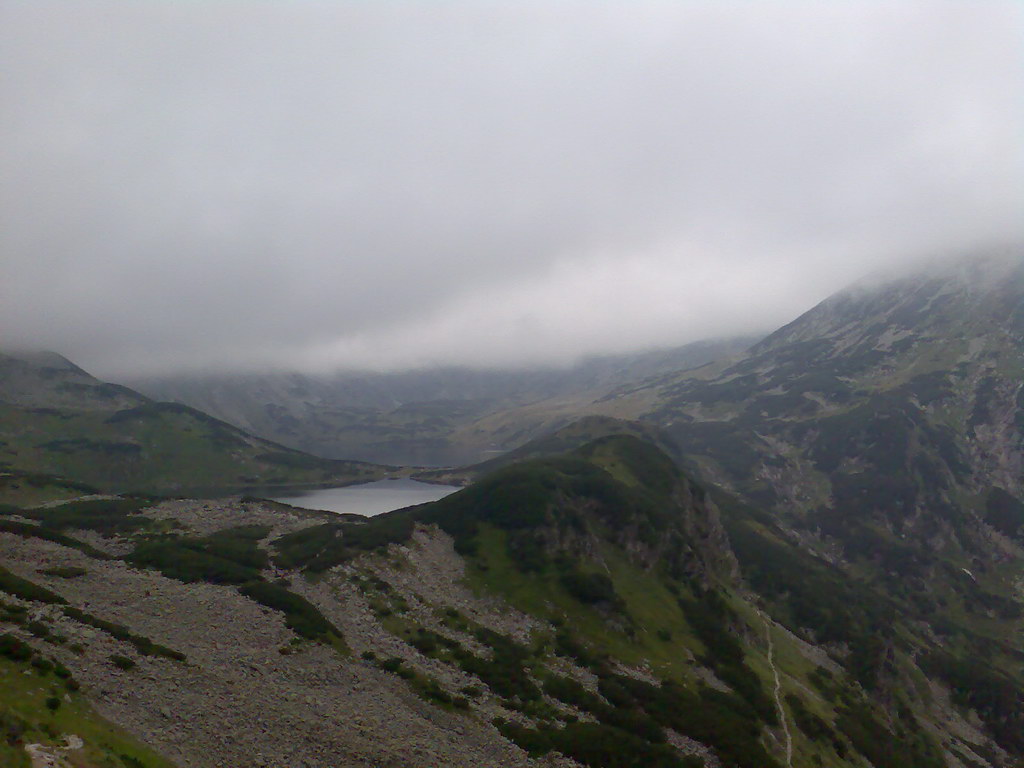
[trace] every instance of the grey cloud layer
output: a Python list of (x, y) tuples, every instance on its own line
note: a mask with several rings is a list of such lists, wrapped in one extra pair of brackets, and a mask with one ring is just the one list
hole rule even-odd
[(918, 3), (710, 3), (534, 4), (448, 3), (0, 4), (0, 98), (5, 106), (0, 147), (3, 279), (0, 289), (0, 343), (53, 347), (108, 375), (196, 366), (404, 366), (436, 361), (499, 364), (558, 360), (587, 352), (672, 343), (782, 323), (830, 291), (887, 261), (1019, 240), (1024, 199), (1022, 15), (1016, 3), (931, 1)]

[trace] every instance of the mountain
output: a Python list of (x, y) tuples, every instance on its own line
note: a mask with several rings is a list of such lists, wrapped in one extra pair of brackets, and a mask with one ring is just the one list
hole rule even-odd
[[(945, 264), (844, 290), (734, 358), (625, 385), (590, 400), (575, 393), (501, 412), (458, 428), (506, 438), (519, 449), (461, 472), (470, 485), (440, 501), (365, 519), (317, 513), (250, 498), (217, 502), (128, 498), (0, 508), (0, 675), (19, 682), (39, 676), (31, 701), (0, 685), (0, 719), (10, 737), (0, 743), (0, 760), (22, 755), (19, 739), (53, 753), (61, 731), (84, 732), (88, 759), (121, 768), (152, 764), (465, 766), (729, 768), (1011, 768), (1024, 762), (1024, 495), (1021, 488), (1024, 265), (1014, 256)], [(127, 730), (119, 752), (107, 746), (112, 721)]]
[[(338, 484), (382, 477), (385, 469), (360, 462), (327, 460), (305, 454), (252, 435), (197, 410), (177, 403), (156, 402), (124, 386), (101, 382), (59, 355), (48, 353), (4, 353), (0, 355), (0, 466), (5, 472), (0, 484), (7, 489), (46, 495), (45, 489), (70, 481), (84, 483), (104, 491), (180, 492), (189, 489), (327, 483)], [(65, 480), (41, 480), (40, 475), (57, 476)]]
[(676, 348), (624, 355), (591, 357), (571, 367), (516, 370), (479, 370), (464, 368), (435, 368), (393, 373), (351, 372), (319, 376), (292, 374), (214, 375), (198, 377), (169, 377), (129, 380), (131, 386), (158, 399), (185, 403), (251, 432), (293, 448), (332, 458), (355, 458), (392, 464), (440, 466), (477, 462), (516, 446), (515, 436), (491, 433), (479, 434), (464, 428), (495, 412), (541, 400), (591, 393), (590, 398), (622, 384), (658, 374), (688, 368), (739, 353), (757, 339), (744, 337), (693, 343)]
[[(611, 434), (564, 454), (510, 464), (438, 502), (359, 521), (255, 501), (84, 501), (37, 509), (0, 510), (0, 673), (21, 681), (28, 672), (61, 698), (53, 716), (40, 700), (24, 701), (0, 687), (0, 718), (21, 742), (56, 752), (60, 730), (45, 724), (71, 708), (76, 716), (59, 727), (84, 738), (90, 758), (120, 768), (154, 765), (386, 766), (737, 767), (1009, 768), (1024, 754), (1019, 658), (1003, 667), (1001, 655), (1019, 647), (1019, 619), (992, 610), (984, 631), (1006, 631), (1006, 642), (983, 657), (965, 651), (953, 626), (962, 621), (958, 592), (945, 605), (902, 611), (884, 586), (812, 554), (771, 516), (681, 473), (669, 455), (636, 437)], [(105, 746), (111, 720), (126, 730), (118, 751)], [(18, 757), (21, 745), (0, 740), (0, 758)], [(1004, 573), (1019, 573), (1020, 548)]]
[(972, 551), (990, 546), (973, 534), (976, 521), (1003, 535), (1016, 536), (1016, 523), (1006, 517), (1024, 495), (1024, 396), (1021, 377), (1024, 360), (1024, 262), (1019, 258), (988, 258), (955, 263), (879, 285), (859, 285), (836, 295), (752, 347), (743, 358), (698, 376), (681, 376), (613, 394), (609, 401), (656, 403), (638, 416), (657, 425), (677, 443), (681, 454), (707, 478), (777, 512), (808, 531), (852, 545), (868, 537), (944, 540)]
[[(934, 466), (915, 468), (929, 484), (955, 484), (974, 494), (995, 485), (1013, 493), (1021, 492), (1021, 375), (1024, 356), (1024, 262), (1018, 258), (993, 258), (957, 263), (881, 285), (860, 285), (837, 294), (752, 347), (745, 357), (702, 379), (682, 377), (657, 384), (658, 405), (644, 415), (672, 433), (688, 454), (720, 463), (711, 470), (729, 484), (762, 485), (768, 493), (806, 510), (827, 502), (827, 490), (821, 481), (894, 469), (894, 461), (912, 477), (916, 444), (940, 450)], [(710, 445), (740, 431), (762, 436), (731, 462)], [(797, 499), (782, 478), (794, 472), (803, 485), (817, 486), (817, 495)], [(769, 459), (779, 470), (769, 471)]]
[(533, 439), (514, 449), (479, 463), (462, 467), (419, 470), (411, 476), (415, 479), (426, 482), (456, 485), (465, 485), (497, 469), (526, 460), (541, 458), (571, 451), (598, 439), (617, 435), (635, 437), (670, 454), (677, 450), (676, 445), (655, 426), (645, 423), (595, 415), (583, 417), (540, 437)]

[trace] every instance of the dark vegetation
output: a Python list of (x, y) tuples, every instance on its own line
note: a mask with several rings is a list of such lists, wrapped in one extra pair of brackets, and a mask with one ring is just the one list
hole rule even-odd
[(810, 740), (830, 744), (839, 757), (845, 756), (847, 749), (846, 743), (842, 739), (825, 720), (809, 710), (802, 699), (797, 695), (790, 693), (785, 696), (785, 700), (788, 705), (791, 716), (796, 725)]
[[(278, 565), (318, 572), (349, 560), (356, 555), (408, 540), (416, 522), (436, 524), (454, 537), (457, 551), (471, 556), (476, 550), (476, 535), (482, 522), (506, 531), (510, 554), (517, 566), (526, 571), (538, 571), (553, 562), (542, 533), (546, 527), (583, 530), (586, 525), (582, 511), (610, 536), (630, 526), (652, 548), (674, 532), (676, 512), (669, 497), (679, 474), (671, 460), (658, 449), (633, 437), (617, 435), (591, 442), (572, 455), (525, 461), (493, 472), (470, 486), (435, 503), (389, 513), (355, 524), (329, 523), (280, 537), (273, 542)], [(606, 450), (638, 481), (635, 487), (626, 486), (588, 458)], [(566, 581), (581, 594), (597, 595), (606, 587), (584, 575), (567, 570)], [(669, 561), (676, 548), (665, 546)]]
[(26, 579), (20, 577), (0, 566), (0, 591), (23, 599), (53, 604), (64, 604), (68, 601), (59, 595)]
[(83, 576), (88, 572), (84, 568), (72, 566), (58, 566), (44, 569), (38, 569), (39, 573), (59, 578), (69, 579)]
[(281, 585), (260, 580), (252, 580), (239, 587), (239, 591), (244, 595), (267, 607), (285, 614), (286, 625), (299, 635), (308, 639), (329, 641), (332, 636), (340, 638), (341, 634), (320, 612), (313, 604)]
[(129, 643), (142, 655), (161, 656), (177, 661), (185, 661), (186, 657), (183, 653), (159, 644), (144, 636), (138, 635), (122, 625), (104, 620), (72, 607), (66, 607), (62, 610), (66, 616), (82, 623), (101, 630), (118, 640)]
[(0, 490), (11, 489), (18, 489), (25, 486), (40, 489), (56, 486), (68, 492), (83, 495), (100, 493), (97, 489), (87, 484), (44, 473), (9, 469), (5, 469), (3, 476), (0, 476)]
[(725, 682), (756, 712), (758, 717), (769, 725), (777, 725), (778, 719), (775, 704), (764, 689), (760, 679), (745, 663), (741, 644), (727, 628), (738, 623), (738, 618), (721, 596), (716, 591), (706, 591), (694, 599), (680, 597), (679, 601), (688, 622), (706, 649), (700, 661), (713, 670), (720, 679)]
[(984, 520), (1005, 535), (1014, 538), (1022, 538), (1021, 530), (1024, 525), (1024, 503), (1000, 487), (993, 487), (986, 498)]
[(997, 742), (1004, 748), (1016, 754), (1024, 753), (1024, 692), (1019, 685), (992, 667), (988, 659), (970, 653), (961, 658), (944, 651), (934, 651), (926, 657), (922, 666), (928, 672), (945, 681), (952, 689), (954, 702), (962, 706), (974, 709), (989, 728)]
[(158, 570), (166, 576), (185, 582), (204, 582), (235, 585), (242, 594), (269, 608), (284, 614), (286, 625), (299, 635), (308, 639), (329, 641), (341, 637), (341, 633), (309, 601), (280, 584), (266, 581), (261, 574), (268, 564), (268, 554), (257, 545), (269, 532), (269, 528), (262, 526), (241, 526), (219, 531), (205, 537), (159, 536), (140, 543), (128, 558), (133, 564)]
[(78, 690), (79, 685), (67, 668), (59, 662), (52, 661), (39, 654), (28, 644), (12, 635), (5, 633), (0, 635), (0, 656), (15, 662), (28, 663), (35, 672), (41, 676), (46, 676), (52, 672), (57, 678), (63, 681), (65, 687), (70, 691)]
[(92, 530), (104, 535), (124, 534), (134, 532), (148, 525), (151, 520), (137, 513), (151, 504), (147, 497), (139, 498), (122, 498), (107, 500), (88, 500), (74, 501), (49, 507), (21, 510), (18, 514), (31, 519), (38, 520), (43, 527), (56, 531), (71, 529)]
[[(570, 722), (561, 729), (552, 728), (526, 729), (507, 725), (501, 726), (504, 733), (535, 755), (556, 749), (588, 765), (700, 765), (687, 762), (665, 745), (664, 728), (670, 728), (712, 746), (725, 764), (746, 768), (777, 768), (778, 764), (764, 749), (759, 740), (761, 728), (757, 713), (739, 697), (704, 688), (695, 693), (672, 683), (655, 685), (605, 671), (600, 676), (600, 698), (567, 679), (550, 678), (545, 684), (545, 692), (595, 716), (599, 721), (596, 727), (581, 730)], [(603, 751), (592, 751), (584, 735)]]
[(267, 566), (267, 554), (256, 545), (269, 532), (268, 528), (260, 526), (241, 526), (220, 531), (204, 537), (160, 536), (139, 543), (127, 560), (139, 566), (157, 569), (170, 578), (186, 582), (205, 582), (225, 584), (241, 584), (261, 578), (261, 570)]
[(772, 602), (774, 616), (799, 635), (811, 630), (813, 642), (846, 643), (851, 650), (846, 662), (850, 673), (867, 689), (874, 687), (882, 668), (886, 646), (892, 636), (894, 608), (884, 596), (844, 574), (833, 566), (786, 542), (779, 534), (771, 532), (774, 524), (738, 502), (723, 495), (718, 498), (724, 524), (746, 580), (758, 592)]
[(113, 654), (108, 657), (112, 663), (120, 669), (124, 671), (128, 671), (132, 669), (136, 666), (136, 663), (131, 659), (122, 655), (117, 654)]
[(876, 766), (883, 765), (887, 768), (944, 768), (946, 763), (929, 738), (914, 721), (909, 730), (904, 728), (902, 735), (894, 734), (875, 718), (869, 705), (861, 703), (840, 708), (836, 724), (856, 749)]

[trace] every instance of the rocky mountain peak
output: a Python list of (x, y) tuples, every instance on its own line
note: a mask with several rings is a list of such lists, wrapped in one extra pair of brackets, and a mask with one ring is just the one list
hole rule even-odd
[(834, 352), (901, 349), (918, 340), (1012, 334), (1019, 340), (1024, 329), (1024, 255), (1019, 251), (1007, 251), (1002, 253), (952, 261), (934, 262), (901, 275), (873, 276), (835, 294), (752, 347), (754, 355), (801, 342), (828, 340)]

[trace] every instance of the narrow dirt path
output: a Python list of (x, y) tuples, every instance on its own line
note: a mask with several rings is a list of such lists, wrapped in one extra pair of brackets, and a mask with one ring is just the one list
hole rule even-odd
[(779, 674), (774, 661), (774, 646), (771, 634), (769, 620), (758, 610), (759, 615), (764, 623), (768, 650), (767, 658), (774, 677), (774, 697), (780, 721), (785, 737), (786, 765), (792, 768), (792, 738), (781, 699), (781, 683)]

